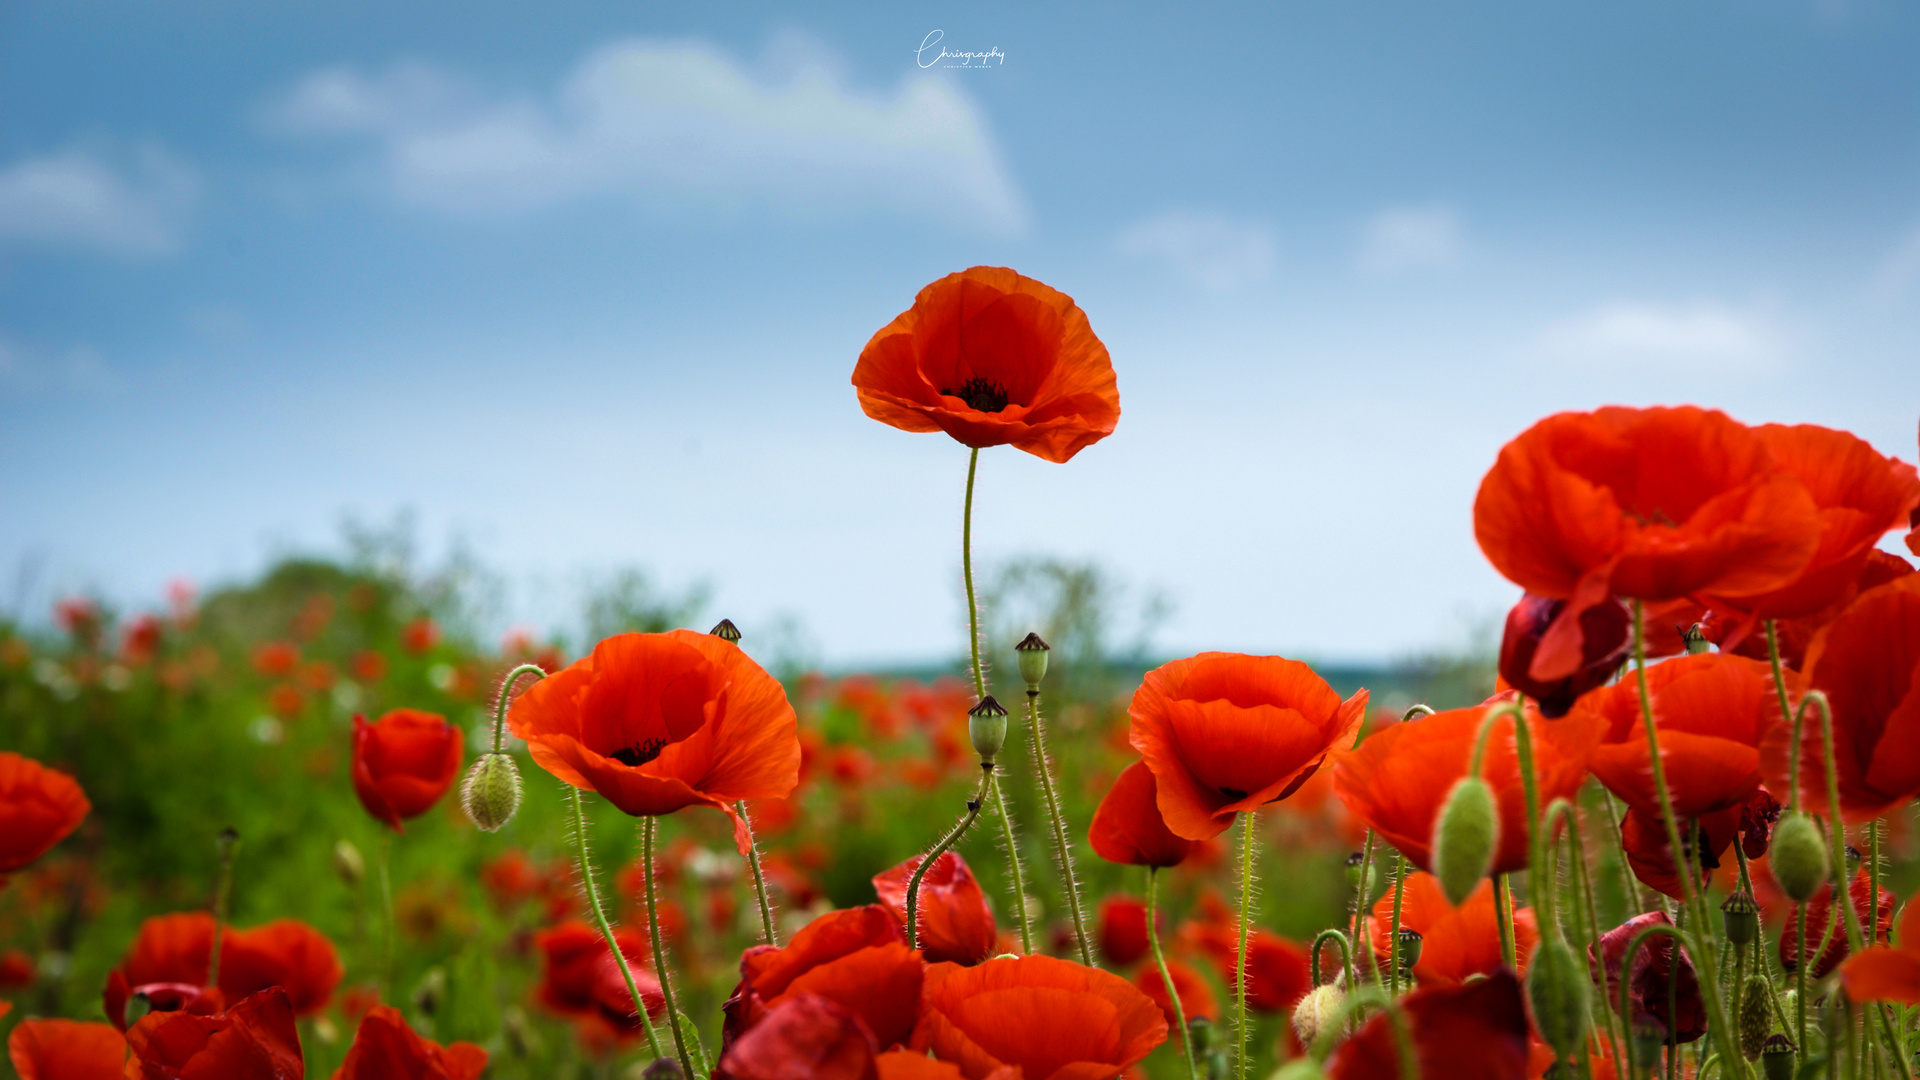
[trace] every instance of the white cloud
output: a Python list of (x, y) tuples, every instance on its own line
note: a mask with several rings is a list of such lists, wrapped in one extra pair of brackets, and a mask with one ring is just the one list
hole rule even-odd
[(1546, 353), (1577, 363), (1685, 363), (1729, 370), (1769, 369), (1783, 358), (1787, 342), (1785, 332), (1764, 311), (1744, 310), (1714, 301), (1668, 304), (1620, 300), (1602, 304), (1584, 313), (1548, 327), (1539, 340)]
[(1875, 277), (1871, 291), (1875, 298), (1885, 301), (1895, 300), (1902, 296), (1920, 275), (1920, 226), (1906, 235), (1882, 263)]
[(177, 251), (198, 184), (194, 170), (156, 143), (136, 146), (130, 153), (114, 155), (78, 148), (21, 160), (0, 169), (0, 245), (76, 248), (127, 258), (152, 258)]
[(859, 92), (819, 62), (782, 63), (783, 73), (771, 83), (705, 44), (634, 39), (606, 45), (585, 56), (551, 93), (493, 99), (446, 72), (414, 62), (373, 77), (342, 68), (316, 72), (265, 112), (270, 125), (286, 133), (356, 138), (373, 146), (372, 172), (382, 190), (403, 202), (461, 215), (517, 214), (591, 196), (628, 196), (648, 203), (693, 202), (730, 210), (746, 203), (807, 212), (857, 213), (876, 207), (1003, 234), (1022, 233), (1029, 219), (1024, 199), (1002, 162), (983, 114), (961, 90), (941, 77), (914, 75), (885, 95)]
[(1394, 273), (1417, 269), (1450, 267), (1458, 264), (1464, 253), (1465, 244), (1462, 223), (1456, 211), (1444, 207), (1424, 208), (1389, 208), (1375, 215), (1364, 228), (1357, 265), (1361, 270), (1372, 273)]
[(1211, 290), (1226, 291), (1268, 277), (1275, 267), (1277, 246), (1271, 230), (1264, 225), (1204, 212), (1174, 210), (1130, 226), (1117, 237), (1116, 248), (1123, 255), (1161, 259), (1182, 277)]

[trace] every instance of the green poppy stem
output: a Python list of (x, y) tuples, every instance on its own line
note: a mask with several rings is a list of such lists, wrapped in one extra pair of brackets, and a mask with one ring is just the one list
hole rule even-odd
[(1255, 815), (1249, 811), (1242, 811), (1241, 881), (1240, 885), (1238, 943), (1235, 984), (1236, 1000), (1236, 1036), (1237, 1040), (1236, 1073), (1239, 1080), (1246, 1080), (1250, 1070), (1249, 1050), (1250, 1030), (1247, 997), (1247, 965), (1250, 924), (1252, 918), (1253, 856)]
[(600, 900), (589, 849), (586, 819), (580, 789), (568, 785), (578, 857), (579, 871), (589, 908), (624, 981), (654, 1057), (663, 1057), (663, 1051), (650, 1019), (645, 1002), (634, 978), (627, 958), (618, 943)]
[(765, 939), (770, 946), (779, 947), (762, 867), (760, 855), (754, 835), (746, 801), (741, 800), (735, 803), (735, 810), (748, 837), (748, 859), (752, 874)]
[(702, 1075), (693, 1069), (676, 1004), (659, 925), (653, 854), (657, 819), (647, 815), (641, 825), (642, 849), (641, 853), (649, 932), (656, 975), (660, 985), (676, 1052), (685, 1076), (691, 1078)]
[(1189, 1080), (1199, 1080), (1193, 1048), (1182, 1001), (1165, 960), (1156, 927), (1157, 874), (1159, 867), (1148, 867), (1147, 928), (1154, 959), (1174, 1012), (1176, 1023), (1179, 1028)]
[(1043, 722), (1039, 708), (1039, 689), (1030, 687), (1027, 692), (1032, 749), (1036, 773), (1040, 781), (1048, 809), (1053, 832), (1057, 856), (1066, 888), (1070, 911), (1082, 963), (1090, 967), (1094, 966), (1072, 856), (1070, 841), (1051, 776), (1051, 765), (1045, 748)]

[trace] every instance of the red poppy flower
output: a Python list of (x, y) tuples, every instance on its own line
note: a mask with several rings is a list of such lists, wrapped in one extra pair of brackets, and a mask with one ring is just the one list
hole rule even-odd
[(32, 958), (20, 949), (8, 949), (4, 954), (0, 954), (0, 991), (13, 991), (28, 988), (33, 984), (36, 969)]
[(1127, 966), (1147, 955), (1151, 947), (1146, 905), (1140, 898), (1116, 893), (1104, 899), (1097, 910), (1096, 939), (1103, 958), (1116, 967)]
[(118, 1030), (125, 1031), (128, 1026), (127, 1009), (130, 1002), (137, 998), (145, 1002), (148, 1012), (186, 1011), (209, 1016), (223, 1012), (226, 1006), (226, 999), (219, 989), (186, 983), (165, 982), (130, 985), (121, 971), (117, 969), (110, 972), (103, 993), (103, 1009), (110, 1023)]
[(724, 1036), (729, 1043), (762, 1022), (770, 1010), (797, 996), (814, 995), (829, 999), (858, 1017), (881, 1050), (907, 1041), (918, 1017), (923, 965), (919, 955), (908, 949), (895, 918), (876, 904), (826, 913), (801, 930), (786, 947), (755, 946), (743, 954), (740, 981), (727, 1004)]
[(207, 1017), (185, 1012), (153, 1013), (142, 1018), (127, 1034), (130, 1057), (125, 1071), (129, 1080), (301, 1080), (305, 1070), (293, 1010), (284, 990), (274, 987), (248, 997), (218, 1016)]
[[(1494, 700), (1474, 707), (1446, 711), (1384, 728), (1368, 737), (1357, 750), (1341, 759), (1335, 773), (1336, 792), (1347, 806), (1420, 869), (1430, 870), (1431, 841), (1438, 813), (1455, 783), (1467, 773), (1479, 727), (1487, 709), (1503, 703)], [(1601, 719), (1576, 715), (1547, 722), (1529, 705), (1527, 712), (1541, 806), (1557, 798), (1572, 799), (1587, 775), (1587, 759), (1605, 729)], [(1528, 862), (1525, 800), (1514, 747), (1512, 715), (1496, 719), (1482, 764), (1482, 777), (1496, 793), (1501, 815), (1499, 845), (1491, 873), (1524, 870)]]
[(429, 617), (423, 616), (411, 620), (401, 628), (401, 645), (407, 652), (418, 655), (428, 652), (438, 644), (441, 638), (440, 627)]
[(437, 714), (406, 708), (390, 711), (370, 725), (359, 714), (353, 718), (352, 775), (355, 791), (366, 811), (396, 831), (402, 831), (402, 820), (418, 816), (432, 807), (447, 791), (460, 769), (463, 733)]
[(1529, 670), (1541, 681), (1569, 677), (1583, 665), (1583, 614), (1610, 596), (1658, 602), (1697, 594), (1755, 595), (1788, 585), (1807, 567), (1819, 544), (1821, 522), (1815, 502), (1798, 479), (1774, 460), (1763, 437), (1721, 413), (1690, 407), (1637, 409), (1610, 407), (1591, 413), (1564, 413), (1546, 418), (1506, 445), (1480, 486), (1474, 509), (1476, 539), (1496, 570), (1531, 593), (1570, 601), (1541, 640)]
[(875, 1038), (859, 1018), (831, 999), (800, 992), (767, 1013), (762, 1021), (724, 1049), (714, 1078), (721, 1080), (877, 1080)]
[(1350, 745), (1366, 712), (1367, 692), (1361, 689), (1345, 702), (1306, 664), (1278, 657), (1211, 652), (1171, 662), (1147, 673), (1130, 706), (1130, 741), (1155, 776), (1158, 806), (1169, 830), (1189, 840), (1207, 840), (1229, 828), (1237, 812), (1250, 811), (1294, 793), (1320, 766), (1335, 747)]
[(456, 1042), (444, 1047), (417, 1034), (396, 1008), (376, 1005), (362, 1020), (341, 1068), (334, 1073), (333, 1080), (477, 1080), (485, 1070), (489, 1056), (485, 1049), (468, 1042)]
[[(1806, 652), (1815, 634), (1839, 617), (1861, 593), (1914, 573), (1916, 568), (1899, 556), (1875, 549), (1869, 551), (1852, 583), (1834, 603), (1810, 615), (1774, 620), (1775, 637), (1782, 664), (1797, 671), (1805, 670)], [(1748, 633), (1736, 639), (1734, 634), (1745, 630), (1738, 622), (1715, 615), (1706, 619), (1707, 637), (1725, 651), (1763, 661), (1771, 660), (1765, 633)]]
[[(1290, 1012), (1311, 987), (1311, 972), (1307, 948), (1256, 925), (1249, 930), (1247, 953), (1247, 996), (1249, 1007), (1260, 1012)], [(1230, 916), (1189, 923), (1181, 928), (1182, 942), (1207, 956), (1213, 963), (1221, 980), (1232, 991), (1237, 985), (1239, 947), (1237, 925)]]
[[(1836, 767), (1842, 815), (1853, 822), (1879, 816), (1920, 793), (1920, 682), (1914, 675), (1920, 664), (1920, 575), (1908, 575), (1862, 593), (1836, 620), (1816, 634), (1807, 652), (1804, 686), (1824, 691), (1832, 707)], [(1827, 812), (1824, 748), (1818, 714), (1810, 709), (1803, 730), (1801, 792), (1804, 803), (1817, 814)], [(1761, 743), (1762, 769), (1774, 791), (1786, 791), (1792, 741), (1790, 724), (1773, 725)]]
[[(1909, 903), (1900, 916), (1898, 945), (1874, 944), (1855, 956), (1848, 957), (1840, 967), (1840, 976), (1849, 998), (1855, 1001), (1896, 1001), (1905, 1004), (1920, 1003), (1920, 904)], [(1814, 926), (1810, 912), (1808, 937), (1816, 940)], [(1836, 937), (1844, 933), (1836, 928)]]
[(1113, 432), (1121, 413), (1116, 380), (1107, 349), (1093, 333), (1085, 315), (1067, 295), (1006, 268), (973, 267), (923, 287), (911, 308), (876, 333), (863, 348), (852, 377), (863, 410), (872, 418), (908, 432), (942, 431), (975, 449), (1007, 444), (1058, 464)]
[[(1789, 972), (1796, 970), (1799, 960), (1813, 953), (1825, 935), (1825, 929), (1832, 912), (1833, 887), (1829, 882), (1807, 902), (1807, 939), (1805, 943), (1798, 942), (1798, 918), (1790, 915), (1781, 936), (1779, 952), (1783, 968)], [(1868, 870), (1863, 866), (1849, 883), (1848, 893), (1864, 938), (1870, 946), (1886, 942), (1891, 929), (1896, 896), (1884, 886), (1879, 890), (1878, 907), (1869, 900), (1872, 884)], [(1848, 957), (1850, 950), (1845, 925), (1837, 925), (1827, 949), (1821, 953), (1808, 972), (1810, 979), (1823, 978)], [(1845, 920), (1842, 912), (1836, 921)]]
[(801, 754), (795, 714), (780, 684), (730, 641), (712, 635), (678, 630), (659, 634), (623, 633), (600, 642), (589, 656), (534, 684), (513, 703), (509, 719), (514, 734), (526, 740), (535, 762), (567, 783), (597, 792), (627, 813), (638, 816), (664, 815), (692, 805), (712, 806), (734, 818), (736, 846), (744, 856), (751, 841), (732, 804), (742, 799), (783, 798), (797, 785)]
[(126, 1056), (126, 1041), (119, 1031), (107, 1024), (81, 1022), (63, 1019), (27, 1019), (18, 1022), (8, 1039), (9, 1057), (20, 1080), (121, 1080)]
[[(1421, 984), (1454, 984), (1474, 975), (1489, 975), (1504, 966), (1492, 880), (1484, 880), (1457, 909), (1448, 903), (1436, 879), (1429, 873), (1409, 874), (1402, 894), (1400, 927), (1422, 934), (1420, 958), (1412, 973)], [(1393, 891), (1391, 886), (1375, 904), (1365, 927), (1382, 972), (1390, 962)], [(1539, 937), (1534, 912), (1525, 906), (1514, 911), (1515, 950), (1523, 972)]]
[[(1756, 788), (1745, 804), (1701, 816), (1681, 825), (1683, 848), (1692, 856), (1685, 861), (1697, 869), (1697, 885), (1704, 886), (1714, 870), (1721, 868), (1730, 845), (1738, 838), (1749, 860), (1766, 854), (1772, 827), (1782, 807), (1764, 787)], [(1662, 817), (1658, 811), (1630, 809), (1621, 824), (1621, 845), (1634, 876), (1646, 885), (1678, 900), (1685, 895), (1672, 857)]]
[[(1528, 1073), (1530, 1027), (1520, 985), (1512, 973), (1501, 969), (1485, 979), (1462, 985), (1438, 985), (1419, 988), (1400, 1000), (1414, 1044), (1419, 1074), (1423, 1077), (1473, 1077), (1477, 1080), (1525, 1080)], [(1398, 1044), (1387, 1013), (1377, 1012), (1355, 1034), (1336, 1047), (1325, 1068), (1330, 1080), (1387, 1080), (1400, 1077)]]
[[(1746, 658), (1721, 654), (1703, 654), (1672, 659), (1648, 668), (1646, 675), (1670, 797), (1677, 817), (1684, 821), (1743, 806), (1761, 783), (1758, 746), (1762, 732), (1778, 718), (1777, 697), (1768, 666)], [(1634, 809), (1655, 816), (1661, 812), (1652, 782), (1649, 750), (1636, 680), (1627, 680), (1587, 695), (1574, 709), (1574, 716), (1594, 716), (1606, 725), (1606, 733), (1589, 758), (1589, 767), (1599, 781)]]
[[(575, 919), (535, 934), (534, 943), (542, 954), (542, 977), (535, 996), (544, 1007), (561, 1014), (602, 1021), (617, 1035), (638, 1036), (641, 1026), (623, 977), (600, 931)], [(650, 968), (649, 953), (640, 933), (621, 925), (613, 931), (650, 1016), (664, 1016), (664, 993)]]
[[(1636, 952), (1628, 983), (1628, 994), (1632, 1007), (1631, 1028), (1657, 1028), (1664, 1042), (1670, 1030), (1674, 1042), (1685, 1043), (1699, 1039), (1705, 1032), (1706, 1015), (1695, 970), (1687, 951), (1680, 949), (1678, 971), (1672, 967), (1677, 942), (1668, 934), (1651, 935)], [(1650, 926), (1672, 924), (1666, 913), (1657, 911), (1640, 915), (1601, 935), (1600, 943), (1607, 981), (1617, 1009), (1625, 951), (1635, 937)], [(1678, 1011), (1669, 1012), (1670, 983)], [(1590, 971), (1596, 959), (1591, 945), (1587, 949)]]
[[(995, 954), (997, 934), (991, 905), (964, 860), (956, 851), (943, 852), (923, 877), (917, 899), (918, 943), (928, 962), (978, 963)], [(910, 880), (922, 857), (917, 855), (872, 878), (880, 903), (904, 930), (906, 923), (906, 896)]]
[(6, 875), (28, 866), (74, 830), (91, 810), (90, 803), (73, 777), (15, 753), (0, 751), (0, 884)]
[[(270, 986), (282, 986), (298, 1015), (310, 1015), (325, 1007), (344, 972), (333, 946), (318, 930), (298, 920), (284, 919), (246, 930), (226, 929), (218, 988), (227, 1002), (236, 1002)], [(210, 913), (188, 912), (146, 918), (117, 971), (134, 993), (151, 984), (181, 984), (193, 989), (206, 985), (214, 924)]]
[(1542, 639), (1567, 605), (1567, 601), (1529, 594), (1516, 603), (1507, 616), (1498, 661), (1498, 675), (1509, 686), (1524, 693), (1537, 702), (1543, 716), (1554, 720), (1566, 714), (1580, 696), (1607, 683), (1620, 669), (1631, 650), (1631, 613), (1624, 603), (1610, 599), (1586, 610), (1580, 617), (1583, 650), (1579, 667), (1571, 673), (1554, 679), (1535, 678), (1531, 670)]
[(1152, 771), (1143, 760), (1130, 765), (1122, 772), (1096, 810), (1090, 826), (1089, 841), (1095, 853), (1109, 862), (1162, 868), (1177, 865), (1186, 859), (1195, 846), (1195, 842), (1176, 835), (1168, 829), (1157, 804), (1157, 785)]
[(969, 1080), (982, 1080), (997, 1069), (1015, 1065), (1027, 1080), (1106, 1080), (1132, 1067), (1167, 1038), (1168, 1026), (1158, 1005), (1119, 976), (1047, 956), (997, 958), (972, 968), (936, 963), (927, 969), (922, 1016), (913, 1036), (912, 1049), (933, 1051), (936, 1057), (955, 1063)]
[(252, 662), (256, 670), (262, 674), (274, 678), (284, 677), (291, 673), (299, 660), (298, 646), (290, 642), (276, 641), (259, 644), (252, 650)]
[(498, 910), (504, 912), (509, 911), (540, 894), (544, 884), (539, 872), (524, 851), (514, 847), (483, 864), (479, 872), (479, 880)]
[[(1193, 967), (1178, 959), (1168, 959), (1167, 970), (1179, 995), (1182, 1008), (1187, 1018), (1202, 1017), (1217, 1019), (1219, 1014), (1218, 1006), (1210, 985)], [(1171, 1029), (1178, 1022), (1158, 966), (1149, 964), (1142, 967), (1135, 980), (1135, 985), (1161, 1009)]]

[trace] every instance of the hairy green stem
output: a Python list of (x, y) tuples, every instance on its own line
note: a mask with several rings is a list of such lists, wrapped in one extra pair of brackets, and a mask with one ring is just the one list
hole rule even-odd
[(934, 862), (960, 839), (980, 814), (993, 775), (992, 766), (983, 764), (983, 777), (975, 798), (969, 801), (967, 812), (960, 821), (923, 857), (910, 878), (906, 896), (906, 920), (907, 943), (910, 949), (918, 949), (917, 910), (918, 896), (923, 878)]
[(659, 982), (677, 1055), (686, 1077), (693, 1078), (702, 1075), (694, 1070), (687, 1048), (680, 1017), (677, 1008), (659, 926), (653, 855), (657, 818), (647, 815), (641, 825), (643, 877), (648, 918), (648, 926), (656, 975)]
[(546, 671), (537, 664), (520, 664), (509, 670), (503, 678), (496, 703), (492, 743), (492, 753), (502, 753), (505, 722), (512, 697), (512, 692), (520, 677), (529, 674), (535, 675), (537, 680), (545, 677)]
[[(1374, 858), (1375, 832), (1370, 828), (1366, 834), (1359, 871), (1350, 930), (1350, 936), (1354, 949), (1358, 949), (1362, 941), (1363, 922), (1371, 895), (1371, 874)], [(1379, 981), (1377, 958), (1369, 944), (1366, 953), (1368, 959), (1367, 966), (1371, 968), (1375, 981)]]
[(580, 789), (568, 785), (567, 790), (570, 796), (574, 830), (578, 850), (579, 872), (589, 908), (626, 985), (652, 1052), (657, 1059), (663, 1051), (653, 1027), (645, 1002), (634, 978), (627, 958), (618, 943), (600, 900), (590, 856), (585, 814)]
[(1252, 909), (1253, 861), (1255, 814), (1250, 811), (1242, 811), (1242, 829), (1241, 872), (1239, 908), (1238, 947), (1236, 962), (1235, 987), (1237, 1016), (1236, 1035), (1237, 1041), (1236, 1072), (1239, 1080), (1246, 1080), (1250, 1070), (1249, 1050), (1250, 1030), (1247, 997), (1247, 957)]
[(391, 999), (395, 924), (390, 872), (391, 832), (383, 827), (377, 855), (378, 871), (381, 893), (384, 928), (382, 945), (381, 986), (383, 999)]
[(1011, 885), (1014, 895), (1014, 904), (1024, 956), (1034, 953), (1032, 921), (1029, 911), (1017, 838), (1015, 834), (1003, 787), (997, 783), (997, 773), (990, 777), (989, 782), (1002, 828), (1004, 845), (1007, 849), (1010, 869)]
[(1053, 830), (1057, 856), (1066, 888), (1068, 902), (1082, 963), (1090, 967), (1095, 966), (1089, 943), (1068, 834), (1051, 775), (1051, 763), (1045, 747), (1043, 722), (1039, 706), (1039, 689), (1030, 687), (1027, 692), (1032, 751), (1036, 773), (1041, 783)]
[(979, 642), (979, 622), (971, 560), (971, 516), (979, 448), (971, 448), (964, 501), (962, 542), (963, 572), (968, 609), (971, 673), (976, 700), (986, 697)]
[(1166, 963), (1158, 936), (1156, 922), (1157, 880), (1158, 867), (1149, 866), (1148, 871), (1147, 910), (1147, 928), (1153, 956), (1167, 994), (1175, 1014), (1176, 1023), (1179, 1029), (1189, 1080), (1198, 1080), (1198, 1073), (1184, 1009), (1178, 990)]
[(754, 835), (746, 801), (740, 800), (735, 803), (735, 810), (748, 837), (748, 859), (754, 883), (764, 936), (769, 945), (779, 947), (767, 891), (760, 855)]
[(1398, 996), (1401, 969), (1400, 954), (1400, 934), (1405, 883), (1407, 874), (1407, 860), (1395, 851), (1395, 877), (1389, 931), (1389, 996)]

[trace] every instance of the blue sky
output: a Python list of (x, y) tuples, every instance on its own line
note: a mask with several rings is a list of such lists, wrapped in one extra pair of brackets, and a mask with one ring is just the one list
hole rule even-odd
[[(232, 580), (284, 550), (337, 548), (341, 520), (413, 511), (430, 552), (463, 542), (509, 582), (503, 620), (553, 626), (569, 619), (582, 575), (635, 564), (670, 582), (711, 579), (717, 604), (749, 632), (797, 617), (821, 660), (841, 665), (950, 655), (962, 642), (956, 543), (965, 451), (942, 436), (902, 434), (863, 418), (847, 380), (861, 344), (936, 276), (976, 263), (1011, 265), (1075, 296), (1114, 355), (1124, 410), (1117, 434), (1061, 467), (1004, 448), (983, 454), (976, 529), (983, 561), (1036, 552), (1095, 559), (1177, 605), (1159, 643), (1365, 660), (1458, 643), (1513, 599), (1471, 540), (1471, 496), (1501, 443), (1545, 413), (1613, 402), (1714, 404), (1743, 419), (1839, 425), (1911, 460), (1920, 398), (1920, 12), (1877, 0), (1568, 5), (844, 6), (389, 4), (13, 4), (0, 5), (0, 571), (33, 583), (0, 596), (36, 615), (54, 593), (91, 588), (124, 604), (156, 603), (168, 579)], [(961, 68), (938, 51), (1000, 55)]]

